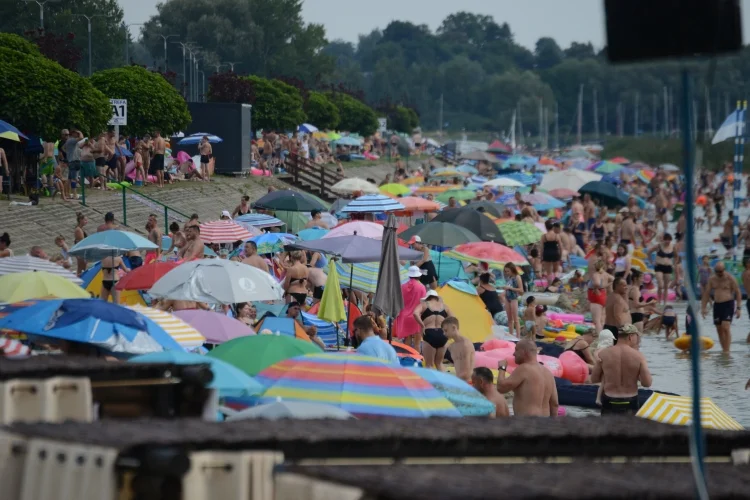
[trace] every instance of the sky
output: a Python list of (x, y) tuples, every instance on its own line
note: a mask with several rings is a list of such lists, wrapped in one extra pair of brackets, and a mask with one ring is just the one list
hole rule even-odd
[[(306, 22), (324, 24), (329, 40), (341, 39), (355, 43), (359, 34), (365, 34), (377, 28), (383, 29), (391, 20), (407, 20), (416, 24), (426, 24), (434, 31), (446, 16), (459, 10), (493, 16), (498, 23), (507, 22), (515, 36), (516, 42), (532, 50), (539, 37), (553, 37), (563, 49), (573, 42), (592, 42), (597, 49), (602, 48), (605, 40), (603, 5), (603, 0), (463, 0), (459, 2), (452, 0), (378, 0), (374, 2), (362, 0), (304, 0), (303, 17)], [(142, 23), (156, 12), (157, 0), (118, 0), (124, 9), (126, 23)], [(743, 11), (743, 35), (746, 44), (749, 39), (747, 33), (750, 28), (750, 0), (741, 0)]]

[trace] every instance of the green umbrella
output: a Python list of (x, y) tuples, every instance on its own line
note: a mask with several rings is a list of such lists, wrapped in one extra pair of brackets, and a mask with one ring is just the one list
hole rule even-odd
[(444, 203), (448, 203), (450, 198), (454, 198), (458, 201), (466, 201), (471, 200), (476, 198), (476, 192), (471, 190), (463, 189), (452, 189), (444, 192), (436, 197), (437, 200)]
[(600, 166), (594, 169), (595, 172), (604, 175), (613, 173), (618, 172), (624, 168), (624, 166), (619, 164), (613, 163), (609, 161), (603, 161)]
[(297, 233), (305, 228), (310, 219), (302, 212), (298, 212), (278, 210), (274, 212), (275, 217), (283, 221), (287, 226), (289, 233)]
[(512, 247), (526, 245), (539, 242), (543, 234), (541, 230), (534, 225), (526, 222), (514, 221), (508, 221), (498, 225), (501, 236), (507, 246)]
[(452, 248), (458, 245), (465, 243), (481, 241), (479, 237), (469, 230), (456, 224), (448, 222), (433, 221), (424, 224), (420, 224), (407, 229), (399, 234), (399, 238), (405, 241), (409, 241), (412, 237), (419, 236), (423, 244), (447, 248)]
[(217, 347), (206, 355), (224, 361), (238, 368), (253, 377), (271, 365), (290, 358), (307, 354), (321, 353), (321, 349), (315, 344), (284, 335), (257, 335), (236, 338)]

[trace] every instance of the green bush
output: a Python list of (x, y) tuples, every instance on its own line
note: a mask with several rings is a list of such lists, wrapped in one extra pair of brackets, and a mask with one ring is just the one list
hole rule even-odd
[(0, 47), (15, 50), (30, 55), (41, 56), (41, 53), (36, 45), (32, 43), (20, 36), (10, 33), (0, 33)]
[(0, 116), (20, 129), (29, 131), (47, 138), (56, 138), (62, 128), (78, 128), (86, 134), (92, 135), (105, 130), (111, 114), (111, 109), (108, 99), (86, 79), (41, 56), (35, 56), (6, 48), (0, 47)]
[(255, 100), (252, 111), (253, 129), (276, 130), (296, 130), (297, 126), (305, 121), (306, 117), (303, 107), (303, 101), (299, 92), (296, 88), (277, 80), (271, 80), (256, 76), (249, 76), (248, 78), (253, 85), (254, 96)]
[(344, 93), (328, 93), (329, 98), (335, 103), (338, 108), (340, 119), (339, 128), (346, 131), (355, 132), (363, 136), (369, 136), (374, 134), (378, 128), (378, 121), (377, 116), (372, 109), (360, 101)]
[(311, 91), (309, 94), (308, 99), (305, 105), (305, 109), (309, 122), (322, 130), (335, 130), (339, 123), (340, 119), (338, 108), (325, 94), (319, 92)]
[(159, 130), (165, 136), (184, 129), (192, 120), (185, 101), (175, 88), (160, 75), (139, 66), (128, 66), (98, 72), (91, 76), (91, 83), (108, 98), (128, 99), (128, 125), (121, 129), (122, 134), (141, 135)]
[(419, 120), (417, 114), (413, 109), (402, 106), (396, 106), (388, 116), (388, 123), (387, 125), (389, 129), (404, 133), (411, 134), (415, 128), (419, 126)]

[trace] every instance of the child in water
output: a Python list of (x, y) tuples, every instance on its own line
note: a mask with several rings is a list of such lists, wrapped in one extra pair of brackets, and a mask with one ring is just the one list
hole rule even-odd
[(665, 327), (666, 338), (668, 341), (670, 337), (673, 333), (677, 338), (679, 335), (676, 315), (673, 307), (668, 305), (664, 309), (662, 319), (662, 326)]

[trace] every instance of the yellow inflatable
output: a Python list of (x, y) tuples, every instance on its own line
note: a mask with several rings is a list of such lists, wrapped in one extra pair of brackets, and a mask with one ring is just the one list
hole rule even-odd
[[(674, 346), (683, 351), (687, 351), (690, 349), (691, 337), (688, 335), (684, 335), (674, 340)], [(701, 345), (701, 350), (707, 350), (711, 349), (714, 345), (714, 341), (710, 338), (706, 337), (700, 337)]]
[(631, 261), (631, 267), (637, 269), (642, 272), (647, 272), (648, 268), (644, 262), (644, 261), (638, 258), (632, 256)]
[(633, 252), (632, 257), (638, 259), (643, 260), (647, 259), (647, 257), (643, 250), (639, 248), (640, 249), (635, 249)]
[(568, 325), (567, 329), (558, 332), (546, 330), (545, 329), (543, 333), (545, 337), (553, 339), (561, 337), (565, 338), (567, 340), (571, 340), (576, 338), (580, 335), (576, 334), (575, 325)]

